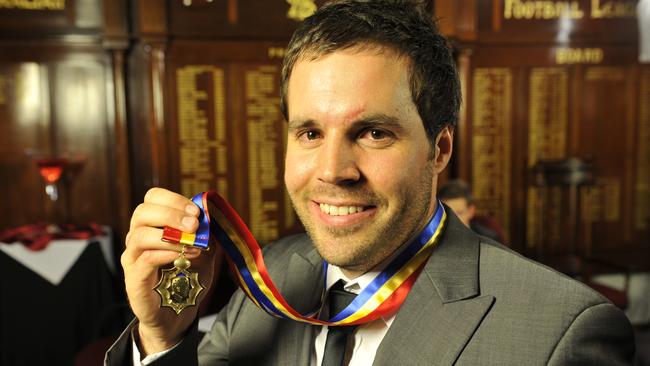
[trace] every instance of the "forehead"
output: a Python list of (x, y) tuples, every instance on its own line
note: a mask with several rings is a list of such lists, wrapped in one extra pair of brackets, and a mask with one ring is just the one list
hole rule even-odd
[(412, 103), (409, 82), (409, 62), (407, 57), (403, 57), (390, 49), (377, 47), (370, 48), (360, 47), (336, 51), (316, 58), (303, 57), (296, 62), (289, 80), (287, 100), (290, 120), (297, 116), (314, 118), (303, 114), (326, 114), (332, 117), (354, 118), (354, 116), (366, 112), (378, 112), (393, 114)]

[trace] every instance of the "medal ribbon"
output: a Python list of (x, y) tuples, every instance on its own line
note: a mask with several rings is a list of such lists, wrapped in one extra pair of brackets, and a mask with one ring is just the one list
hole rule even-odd
[[(271, 280), (262, 256), (262, 250), (242, 220), (226, 200), (213, 191), (209, 191), (194, 196), (192, 200), (201, 210), (199, 217), (199, 228), (195, 234), (188, 234), (172, 228), (165, 227), (162, 240), (207, 249), (211, 235), (216, 239), (225, 251), (227, 260), (243, 291), (257, 306), (273, 316), (318, 325), (336, 326), (343, 325), (354, 325), (369, 322), (398, 310), (430, 256), (443, 230), (447, 218), (443, 207), (439, 202), (436, 211), (431, 220), (420, 234), (398, 255), (385, 268), (344, 310), (325, 321), (314, 316), (317, 312), (305, 315), (299, 313), (287, 303)], [(208, 201), (212, 203), (219, 212), (208, 212)], [(324, 261), (324, 271), (328, 263)]]

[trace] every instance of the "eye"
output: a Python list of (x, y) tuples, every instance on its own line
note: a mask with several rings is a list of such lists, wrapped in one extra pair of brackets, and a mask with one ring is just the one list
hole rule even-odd
[(320, 135), (317, 131), (311, 130), (304, 132), (304, 135), (307, 140), (314, 140), (320, 137)]
[(379, 140), (388, 137), (388, 135), (386, 131), (376, 129), (372, 129), (368, 131), (369, 137), (370, 137), (375, 140)]
[(369, 128), (361, 132), (359, 138), (364, 144), (375, 147), (385, 147), (391, 145), (395, 140), (395, 136), (392, 132), (382, 129), (373, 128)]
[(313, 129), (305, 129), (307, 130), (299, 131), (297, 134), (297, 139), (301, 144), (306, 145), (313, 145), (313, 144), (318, 142), (322, 137), (322, 135), (320, 131)]

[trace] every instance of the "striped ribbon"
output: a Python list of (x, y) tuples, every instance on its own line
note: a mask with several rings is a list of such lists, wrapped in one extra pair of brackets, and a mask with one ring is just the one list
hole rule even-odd
[[(313, 313), (304, 315), (296, 311), (287, 303), (271, 280), (262, 256), (262, 250), (242, 220), (228, 202), (213, 191), (197, 194), (192, 200), (201, 210), (199, 217), (199, 228), (195, 234), (183, 233), (175, 229), (166, 227), (163, 234), (163, 240), (207, 249), (212, 234), (225, 251), (227, 260), (243, 291), (256, 305), (271, 315), (282, 318), (318, 325), (336, 326), (362, 324), (394, 312), (398, 310), (427, 261), (443, 230), (446, 220), (446, 214), (442, 205), (438, 203), (436, 212), (423, 231), (398, 255), (385, 268), (346, 308), (326, 321), (315, 317), (319, 309)], [(208, 212), (208, 201), (212, 203), (219, 212)], [(324, 261), (324, 271), (328, 263)]]

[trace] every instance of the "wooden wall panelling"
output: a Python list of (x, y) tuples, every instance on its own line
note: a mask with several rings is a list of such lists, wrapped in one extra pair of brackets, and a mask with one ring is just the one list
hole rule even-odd
[(637, 37), (636, 12), (636, 0), (609, 1), (605, 0), (587, 0), (540, 2), (525, 0), (488, 0), (478, 2), (478, 12), (477, 31), (479, 40), (486, 43), (519, 44), (543, 43), (548, 44), (560, 43), (570, 44), (587, 43), (598, 44), (607, 43), (612, 41), (633, 44)]
[[(127, 50), (129, 37), (128, 22), (129, 17), (128, 10), (127, 1), (123, 0), (116, 1), (103, 1), (103, 8), (104, 19), (103, 23), (102, 38), (103, 44), (106, 49), (116, 49)], [(122, 68), (122, 74), (124, 69)]]
[[(38, 155), (61, 156), (70, 158), (72, 163), (66, 176), (71, 179), (67, 198), (65, 189), (61, 191), (61, 201), (70, 204), (70, 219), (76, 222), (97, 222), (114, 226), (114, 203), (104, 199), (105, 195), (96, 195), (97, 191), (110, 195), (114, 190), (107, 173), (113, 160), (107, 152), (112, 143), (105, 134), (108, 122), (106, 79), (110, 61), (100, 46), (89, 43), (85, 44), (64, 45), (54, 42), (23, 45), (17, 42), (5, 41), (0, 46), (4, 50), (0, 62), (9, 69), (0, 76), (10, 81), (6, 83), (4, 90), (7, 97), (3, 106), (3, 137), (8, 139), (3, 145), (2, 159), (12, 164), (6, 175), (22, 177), (17, 180), (11, 179), (3, 189), (12, 197), (6, 201), (8, 206), (5, 211), (12, 215), (2, 222), (2, 228), (42, 221), (63, 221), (62, 212), (54, 212), (49, 198), (43, 193), (44, 185), (30, 157)], [(28, 204), (20, 204), (21, 200), (25, 200)], [(33, 119), (38, 114), (38, 123)]]
[(455, 174), (462, 179), (469, 182), (470, 174), (468, 164), (465, 163), (471, 154), (470, 149), (471, 145), (469, 141), (471, 122), (471, 108), (467, 107), (471, 104), (471, 96), (469, 91), (472, 90), (471, 85), (472, 78), (471, 75), (472, 49), (468, 47), (458, 51), (458, 70), (462, 93), (462, 103), (460, 109), (458, 125), (454, 138), (455, 142), (453, 155), (455, 164)]
[(115, 236), (120, 243), (128, 231), (131, 213), (131, 179), (129, 159), (129, 152), (128, 129), (126, 111), (126, 84), (124, 75), (125, 69), (125, 62), (124, 51), (120, 49), (109, 50), (111, 70), (107, 78), (107, 105), (108, 119), (107, 138), (114, 143), (109, 144), (109, 156), (114, 157), (111, 165), (110, 176), (115, 186), (110, 199), (116, 206), (115, 211), (117, 216), (115, 226)]
[(176, 0), (168, 2), (170, 18), (170, 33), (174, 35), (187, 38), (216, 37), (223, 39), (271, 39), (287, 41), (296, 27), (303, 18), (311, 14), (326, 1), (322, 0), (263, 1), (251, 0), (231, 0), (217, 1), (195, 0)]
[[(115, 148), (115, 138), (126, 140), (126, 134), (119, 130), (124, 117), (123, 103), (113, 101), (125, 92), (118, 82), (123, 72), (119, 58), (113, 51), (126, 48), (128, 37), (126, 25), (125, 1), (100, 2), (88, 0), (40, 1), (0, 3), (0, 63), (6, 71), (0, 72), (0, 79), (10, 80), (1, 88), (7, 97), (0, 107), (3, 133), (2, 176), (11, 176), (1, 188), (9, 196), (3, 202), (2, 228), (42, 221), (58, 221), (49, 199), (43, 192), (44, 184), (26, 150), (36, 151), (48, 155), (67, 155), (73, 160), (67, 171), (71, 180), (69, 191), (70, 219), (79, 223), (96, 222), (107, 224), (120, 231), (120, 224), (129, 219), (116, 213), (128, 206), (128, 175), (121, 174), (119, 167), (129, 163), (123, 147)], [(31, 76), (34, 72), (28, 70), (38, 70), (38, 81)]]
[(650, 240), (648, 240), (650, 228), (650, 66), (644, 65), (639, 69), (638, 86), (638, 95), (637, 99), (638, 117), (636, 131), (636, 171), (634, 189), (634, 222), (635, 242), (642, 242), (645, 240), (646, 245), (650, 245)]
[(632, 209), (629, 205), (630, 201), (624, 197), (626, 191), (632, 188), (633, 184), (630, 180), (629, 170), (635, 168), (628, 163), (635, 161), (634, 150), (635, 141), (630, 141), (635, 124), (630, 114), (634, 112), (627, 100), (628, 79), (631, 75), (625, 66), (586, 66), (580, 76), (584, 81), (583, 94), (580, 107), (582, 120), (579, 126), (579, 143), (575, 148), (578, 155), (592, 158), (596, 165), (597, 174), (596, 185), (590, 188), (585, 195), (591, 203), (589, 215), (593, 225), (593, 252), (604, 251), (628, 246), (632, 238), (626, 227), (626, 222), (632, 219)]
[(139, 0), (130, 2), (132, 36), (136, 38), (127, 57), (127, 107), (129, 122), (129, 133), (131, 154), (132, 200), (133, 208), (142, 201), (147, 189), (156, 186), (169, 187), (167, 140), (166, 109), (168, 105), (165, 93), (165, 76), (168, 35), (167, 31), (168, 15), (166, 11), (166, 3), (154, 0)]
[[(93, 23), (92, 19), (97, 20), (97, 14), (90, 14), (94, 10), (88, 0), (63, 0), (43, 1), (35, 0), (37, 1), (11, 2), (0, 2), (0, 33), (6, 36), (19, 34), (23, 37), (29, 35), (60, 35), (81, 31), (75, 26), (79, 23), (91, 29), (96, 29), (100, 28), (101, 24)], [(81, 14), (76, 13), (79, 5), (83, 10)], [(84, 16), (89, 16), (88, 22), (79, 18)]]
[(108, 199), (108, 195), (97, 194), (97, 192), (110, 192), (109, 164), (107, 151), (110, 143), (107, 139), (106, 72), (108, 61), (104, 55), (99, 54), (96, 58), (83, 55), (76, 55), (69, 60), (54, 64), (50, 68), (50, 88), (52, 104), (52, 122), (55, 127), (56, 149), (53, 154), (69, 155), (71, 159), (68, 174), (68, 197), (63, 197), (69, 207), (70, 219), (74, 222), (82, 222), (88, 220), (104, 223), (113, 223), (113, 209), (98, 210), (99, 207), (107, 208), (112, 206)]
[(52, 211), (51, 206), (46, 206), (47, 200), (39, 173), (25, 150), (32, 146), (47, 150), (51, 149), (49, 110), (48, 69), (36, 62), (8, 62), (2, 59), (0, 66), (0, 148), (1, 169), (0, 190), (2, 196), (2, 208), (0, 212), (0, 221), (3, 228), (11, 227), (34, 221), (46, 220), (46, 210)]
[(476, 39), (477, 35), (477, 0), (434, 0), (433, 13), (440, 31), (447, 37), (454, 40), (471, 41)]
[(166, 1), (162, 2), (158, 0), (134, 0), (129, 2), (129, 10), (131, 14), (131, 31), (132, 35), (139, 39), (156, 39), (160, 41), (165, 39), (168, 34), (168, 24), (169, 20), (167, 10), (167, 3), (172, 1)]
[[(625, 150), (624, 155), (627, 157), (624, 162), (625, 166), (624, 171), (626, 185), (622, 194), (622, 205), (625, 209), (623, 216), (623, 240), (628, 247), (633, 244), (635, 207), (634, 202), (635, 178), (638, 165), (637, 146), (638, 142), (636, 136), (639, 117), (638, 112), (638, 103), (636, 98), (639, 84), (638, 79), (640, 68), (636, 65), (625, 65), (625, 85), (624, 90), (620, 91), (624, 94), (626, 112), (625, 119)], [(590, 237), (588, 242), (594, 241)], [(650, 201), (646, 201), (649, 205)]]
[(512, 134), (511, 175), (510, 173), (511, 185), (510, 194), (511, 198), (510, 221), (510, 240), (507, 244), (513, 249), (523, 253), (528, 253), (525, 241), (520, 239), (526, 235), (527, 221), (526, 209), (527, 193), (525, 190), (515, 188), (525, 186), (528, 182), (528, 168), (526, 160), (527, 156), (525, 152), (528, 145), (528, 124), (523, 122), (527, 120), (528, 109), (527, 106), (528, 98), (530, 91), (528, 88), (528, 68), (522, 67), (514, 68), (514, 95), (518, 97), (513, 97), (513, 125), (511, 133)]
[[(108, 140), (112, 142), (109, 146), (109, 156), (113, 157), (109, 174), (115, 184), (110, 199), (115, 205), (115, 241), (121, 244), (128, 230), (132, 208), (131, 203), (131, 184), (128, 125), (127, 119), (126, 82), (125, 78), (126, 66), (125, 54), (129, 45), (128, 22), (128, 9), (126, 1), (105, 1), (103, 5), (104, 21), (104, 26), (102, 34), (102, 44), (108, 57), (110, 67), (107, 71), (107, 81), (106, 85), (108, 122), (107, 134)], [(115, 249), (116, 258), (118, 258), (123, 246), (117, 245)]]
[(130, 137), (132, 186), (132, 204), (134, 208), (143, 198), (148, 189), (155, 186), (169, 187), (166, 142), (167, 138), (164, 101), (165, 95), (165, 43), (143, 42), (133, 46), (129, 55), (127, 76), (129, 75), (127, 85), (129, 91), (128, 96), (129, 133)]

